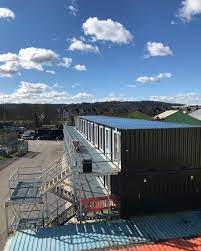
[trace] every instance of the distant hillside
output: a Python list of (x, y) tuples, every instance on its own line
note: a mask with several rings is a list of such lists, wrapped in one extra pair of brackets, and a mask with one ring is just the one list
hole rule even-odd
[(99, 114), (114, 116), (118, 116), (135, 118), (142, 119), (149, 119), (154, 116), (168, 109), (170, 109), (173, 104), (152, 101), (124, 102), (114, 101), (112, 102), (99, 102), (93, 103), (71, 104), (66, 105), (64, 104), (0, 104), (0, 121), (13, 121), (19, 125), (30, 127), (39, 127), (43, 124), (53, 124), (62, 123), (63, 114), (63, 110), (67, 111), (71, 121), (73, 121), (73, 117), (77, 115), (101, 115)]
[[(128, 102), (113, 101), (109, 102), (102, 102), (90, 103), (74, 104), (70, 104), (65, 106), (65, 110), (69, 112), (71, 115), (71, 113), (76, 114), (98, 114), (112, 115), (117, 114), (127, 114), (130, 112), (138, 111), (147, 115), (148, 116), (152, 117), (168, 109), (170, 109), (173, 104), (153, 101), (142, 101)], [(179, 104), (174, 104), (175, 105), (181, 105)]]

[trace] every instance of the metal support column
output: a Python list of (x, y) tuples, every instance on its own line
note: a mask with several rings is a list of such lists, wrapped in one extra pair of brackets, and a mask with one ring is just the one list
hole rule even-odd
[(8, 221), (8, 206), (6, 203), (4, 208), (5, 210), (5, 219), (6, 223), (5, 221), (6, 225), (6, 236), (7, 238), (9, 234)]

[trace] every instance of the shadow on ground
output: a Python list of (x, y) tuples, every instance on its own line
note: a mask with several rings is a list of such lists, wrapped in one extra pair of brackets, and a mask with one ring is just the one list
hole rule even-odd
[(40, 154), (40, 152), (34, 152), (30, 151), (22, 157), (27, 158), (31, 159), (34, 158)]

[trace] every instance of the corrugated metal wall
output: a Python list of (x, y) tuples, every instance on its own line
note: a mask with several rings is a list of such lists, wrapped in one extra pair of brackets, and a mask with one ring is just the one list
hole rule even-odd
[(121, 130), (122, 152), (122, 172), (131, 173), (131, 172), (142, 171), (170, 170), (186, 168), (201, 168), (201, 127), (199, 128), (174, 128), (162, 129), (128, 130)]
[(137, 214), (167, 211), (182, 210), (196, 208), (201, 208), (201, 170), (185, 170), (181, 171), (158, 173), (136, 173), (135, 175), (125, 174), (120, 175), (120, 187), (121, 209), (121, 216), (132, 216)]
[(130, 216), (143, 213), (159, 212), (164, 211), (181, 210), (201, 207), (201, 128), (175, 128), (171, 129), (127, 130), (121, 131), (122, 149), (122, 171), (119, 183), (120, 187), (121, 209), (122, 216)]

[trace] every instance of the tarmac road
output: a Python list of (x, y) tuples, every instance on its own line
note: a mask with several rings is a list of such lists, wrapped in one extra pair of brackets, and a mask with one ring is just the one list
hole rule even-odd
[(5, 244), (6, 229), (5, 218), (4, 203), (8, 196), (8, 180), (15, 170), (20, 167), (40, 167), (41, 169), (50, 164), (56, 160), (60, 158), (63, 152), (63, 141), (42, 141), (35, 140), (37, 141), (29, 141), (29, 152), (24, 156), (10, 163), (8, 163), (7, 167), (4, 162), (3, 164), (3, 168), (1, 170), (1, 161), (0, 164), (0, 251), (3, 250), (4, 242)]

